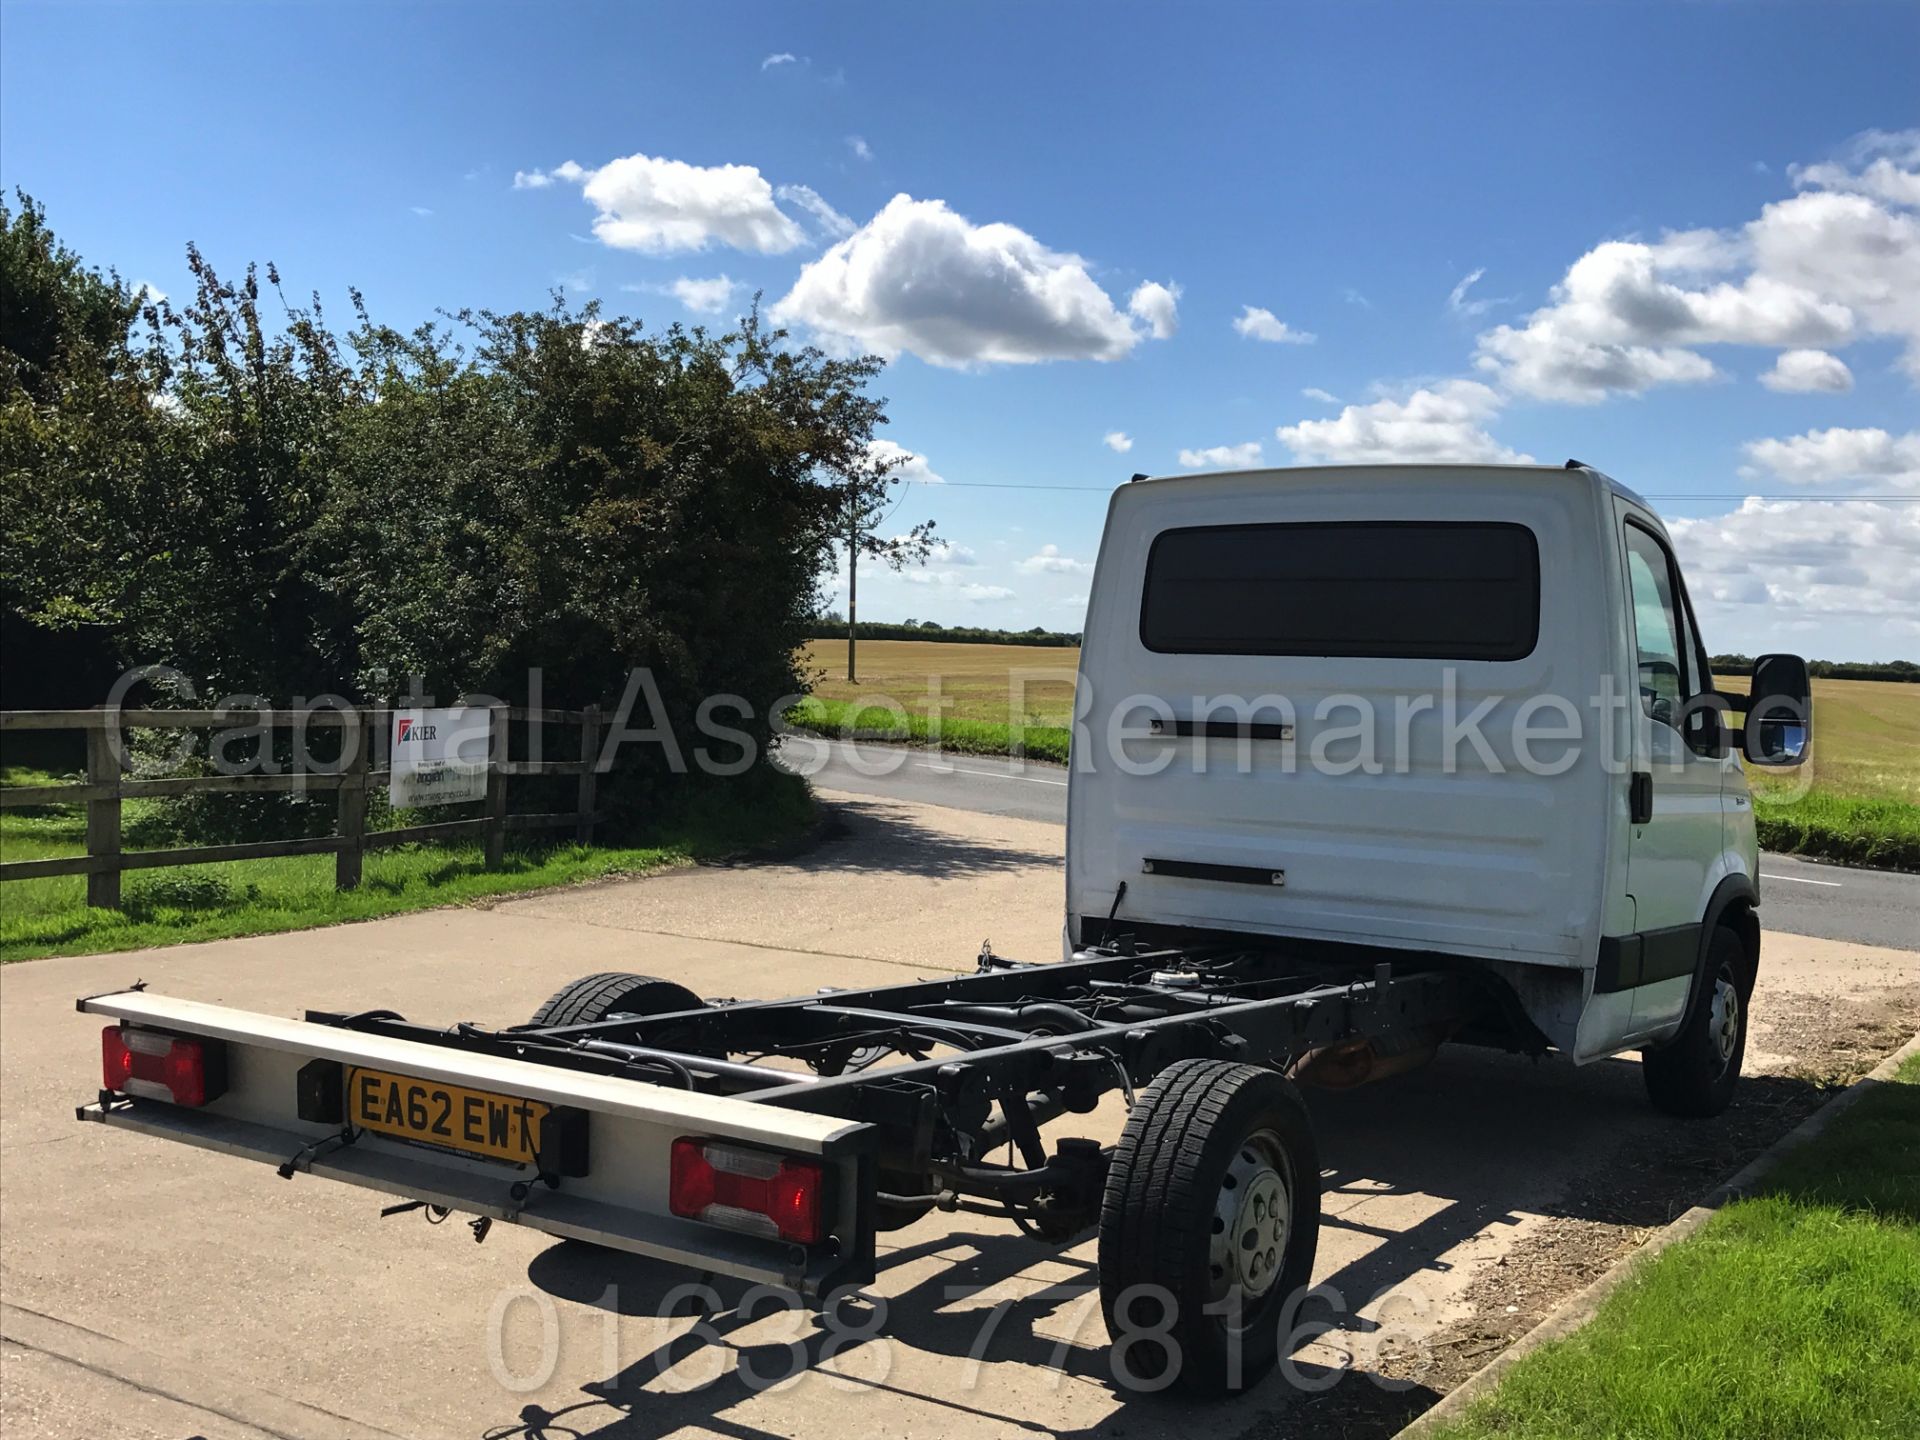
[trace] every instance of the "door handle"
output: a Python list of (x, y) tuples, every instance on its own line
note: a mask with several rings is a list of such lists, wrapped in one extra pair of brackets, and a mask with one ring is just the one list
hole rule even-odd
[(1653, 817), (1653, 792), (1651, 772), (1637, 771), (1631, 774), (1629, 791), (1630, 813), (1630, 823), (1643, 824), (1650, 822)]

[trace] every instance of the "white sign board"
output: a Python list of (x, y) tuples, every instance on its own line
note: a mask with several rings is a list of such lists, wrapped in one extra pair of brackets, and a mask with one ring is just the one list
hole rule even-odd
[(392, 712), (389, 799), (395, 808), (414, 808), (484, 799), (489, 766), (490, 711), (480, 707), (397, 709)]

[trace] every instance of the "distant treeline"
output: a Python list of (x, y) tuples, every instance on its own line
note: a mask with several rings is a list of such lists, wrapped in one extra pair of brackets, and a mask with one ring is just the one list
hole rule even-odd
[[(1064, 648), (1077, 647), (1083, 639), (1079, 632), (1052, 632), (1038, 627), (1025, 631), (943, 626), (935, 622), (910, 619), (902, 622), (859, 622), (858, 635), (860, 639), (1015, 645)], [(1886, 681), (1920, 683), (1920, 663), (1903, 660), (1880, 662), (1841, 662), (1809, 660), (1809, 673), (1816, 678)], [(838, 640), (846, 638), (846, 618), (831, 612), (812, 621), (808, 630), (809, 639)], [(1741, 654), (1723, 654), (1710, 657), (1714, 673), (1727, 676), (1751, 675), (1754, 657)]]
[[(1051, 632), (1038, 627), (1025, 631), (1013, 631), (968, 627), (945, 627), (934, 622), (909, 619), (903, 622), (859, 622), (857, 630), (859, 639), (906, 640), (929, 642), (995, 644), (1066, 648), (1079, 646), (1082, 638), (1079, 632)], [(846, 639), (847, 623), (843, 616), (831, 612), (814, 621), (808, 633), (811, 639)]]
[[(1868, 662), (1837, 662), (1813, 660), (1808, 662), (1809, 674), (1815, 678), (1888, 681), (1920, 683), (1920, 664), (1910, 661)], [(1751, 675), (1754, 657), (1740, 654), (1728, 654), (1709, 657), (1715, 674), (1736, 676)]]

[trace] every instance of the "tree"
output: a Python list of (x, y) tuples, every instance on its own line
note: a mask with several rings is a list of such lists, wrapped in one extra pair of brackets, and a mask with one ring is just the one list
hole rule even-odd
[[(0, 217), (0, 297), (7, 297), (0, 446), (5, 485), (0, 586), (40, 626), (102, 625), (125, 663), (163, 662), (194, 678), (203, 697), (255, 693), (281, 701), (333, 691), (364, 700), (403, 694), (411, 676), (442, 702), (472, 692), (523, 703), (537, 667), (548, 706), (617, 705), (636, 666), (651, 670), (656, 689), (630, 723), (670, 730), (684, 759), (705, 742), (695, 723), (709, 697), (739, 697), (716, 718), (764, 754), (776, 699), (806, 690), (798, 659), (839, 543), (898, 564), (925, 551), (930, 525), (887, 540), (877, 534), (893, 479), (869, 457), (885, 404), (867, 391), (882, 362), (828, 357), (749, 316), (724, 335), (676, 326), (659, 333), (557, 297), (543, 312), (462, 311), (405, 332), (375, 321), (355, 294), (352, 328), (336, 334), (317, 300), (290, 305), (271, 266), (228, 283), (191, 247), (192, 296), (139, 307), (116, 281), (87, 271), (47, 233), (38, 207)], [(600, 792), (607, 806), (645, 815), (673, 783), (672, 745), (626, 751)]]

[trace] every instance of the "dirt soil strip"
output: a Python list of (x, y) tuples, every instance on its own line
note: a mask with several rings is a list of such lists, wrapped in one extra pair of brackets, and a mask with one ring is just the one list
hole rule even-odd
[(1544, 1345), (1572, 1334), (1593, 1318), (1607, 1298), (1644, 1265), (1672, 1245), (1697, 1233), (1723, 1205), (1753, 1192), (1783, 1158), (1822, 1133), (1876, 1087), (1889, 1081), (1910, 1056), (1920, 1052), (1920, 1034), (1915, 1035), (1874, 1069), (1825, 1104), (1702, 1201), (1616, 1263), (1468, 1379), (1452, 1388), (1445, 1398), (1398, 1433), (1397, 1440), (1422, 1440), (1490, 1391), (1521, 1358)]

